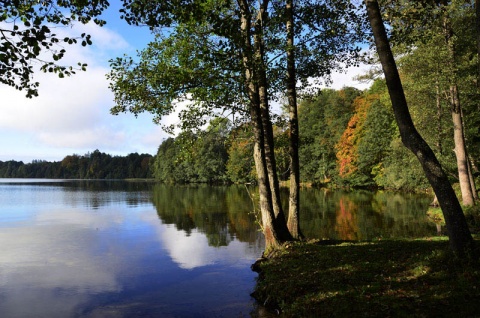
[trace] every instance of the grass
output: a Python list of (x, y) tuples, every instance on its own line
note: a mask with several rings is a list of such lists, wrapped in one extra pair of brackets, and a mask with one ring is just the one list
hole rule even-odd
[(289, 244), (278, 252), (276, 256), (260, 264), (260, 272), (256, 288), (253, 295), (260, 302), (280, 313), (282, 317), (480, 317), (480, 267), (478, 263), (467, 263), (459, 261), (450, 252), (446, 238), (418, 240), (392, 240), (358, 243), (346, 242), (316, 241)]

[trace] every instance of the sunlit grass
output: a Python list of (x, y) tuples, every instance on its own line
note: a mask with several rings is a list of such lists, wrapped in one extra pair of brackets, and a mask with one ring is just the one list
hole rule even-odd
[(358, 243), (340, 243), (316, 241), (305, 243), (290, 244), (277, 256), (261, 265), (261, 272), (254, 296), (263, 302), (280, 310), (285, 317), (474, 317), (480, 316), (480, 269), (478, 263), (466, 263), (454, 258), (450, 252), (447, 240), (424, 239), (422, 240), (392, 240)]

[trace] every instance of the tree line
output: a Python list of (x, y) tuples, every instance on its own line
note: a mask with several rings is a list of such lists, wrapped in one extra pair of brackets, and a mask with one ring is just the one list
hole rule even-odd
[(0, 161), (0, 178), (48, 178), (71, 179), (116, 179), (139, 178), (151, 178), (150, 163), (152, 156), (149, 154), (144, 154), (132, 153), (126, 156), (113, 156), (96, 150), (84, 155), (68, 155), (61, 161), (50, 162), (42, 160), (34, 160), (30, 163), (24, 163), (21, 161)]
[[(355, 188), (409, 191), (425, 191), (430, 185), (414, 155), (404, 148), (392, 111), (385, 80), (377, 78), (369, 88), (363, 91), (350, 87), (338, 90), (324, 89), (316, 96), (300, 101), (298, 109), (300, 174), (302, 182), (316, 186), (336, 188)], [(159, 181), (172, 183), (256, 183), (255, 165), (253, 159), (253, 141), (251, 125), (246, 124), (236, 126), (226, 118), (217, 118), (204, 130), (184, 130), (177, 136), (164, 140), (152, 162), (152, 174)], [(454, 149), (453, 123), (444, 116), (437, 117), (421, 103), (412, 103), (411, 109), (418, 128), (430, 144), (442, 144), (442, 149)], [(278, 177), (282, 181), (289, 181), (288, 135), (287, 116), (284, 111), (274, 125), (274, 138)], [(451, 183), (458, 183), (455, 152), (435, 150), (449, 176)], [(468, 145), (473, 159), (478, 157), (480, 136), (477, 129), (468, 129), (467, 134)], [(467, 108), (467, 120), (474, 120), (476, 110)], [(413, 86), (406, 89), (407, 94), (415, 94), (416, 98), (421, 98)], [(419, 76), (415, 73), (404, 71), (404, 78)], [(465, 98), (465, 104), (475, 108), (475, 103)], [(431, 130), (441, 124), (441, 132)], [(480, 172), (474, 170), (475, 177)]]

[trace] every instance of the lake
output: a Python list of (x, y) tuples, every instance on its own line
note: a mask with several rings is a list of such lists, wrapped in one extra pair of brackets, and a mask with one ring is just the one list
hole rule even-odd
[[(241, 186), (218, 187), (200, 186), (168, 186), (151, 182), (0, 179), (0, 242), (2, 249), (0, 256), (0, 317), (264, 317), (263, 311), (250, 296), (255, 284), (256, 275), (249, 267), (263, 252), (264, 242), (256, 221), (256, 210), (249, 195), (254, 189)], [(354, 240), (366, 240), (396, 237), (418, 237), (435, 235), (438, 227), (427, 219), (425, 213), (432, 198), (424, 195), (360, 192), (347, 192), (306, 189), (302, 191), (302, 231), (308, 238)]]

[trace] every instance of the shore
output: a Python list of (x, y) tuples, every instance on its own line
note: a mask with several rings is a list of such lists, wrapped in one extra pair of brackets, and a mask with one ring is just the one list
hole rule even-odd
[[(380, 240), (372, 242), (352, 242), (314, 241), (289, 244), (272, 258), (258, 264), (259, 277), (256, 288), (252, 295), (257, 301), (282, 317), (480, 317), (480, 267), (478, 262), (461, 262), (451, 254), (446, 237), (410, 240)], [(476, 237), (476, 245), (480, 246), (480, 240)]]

